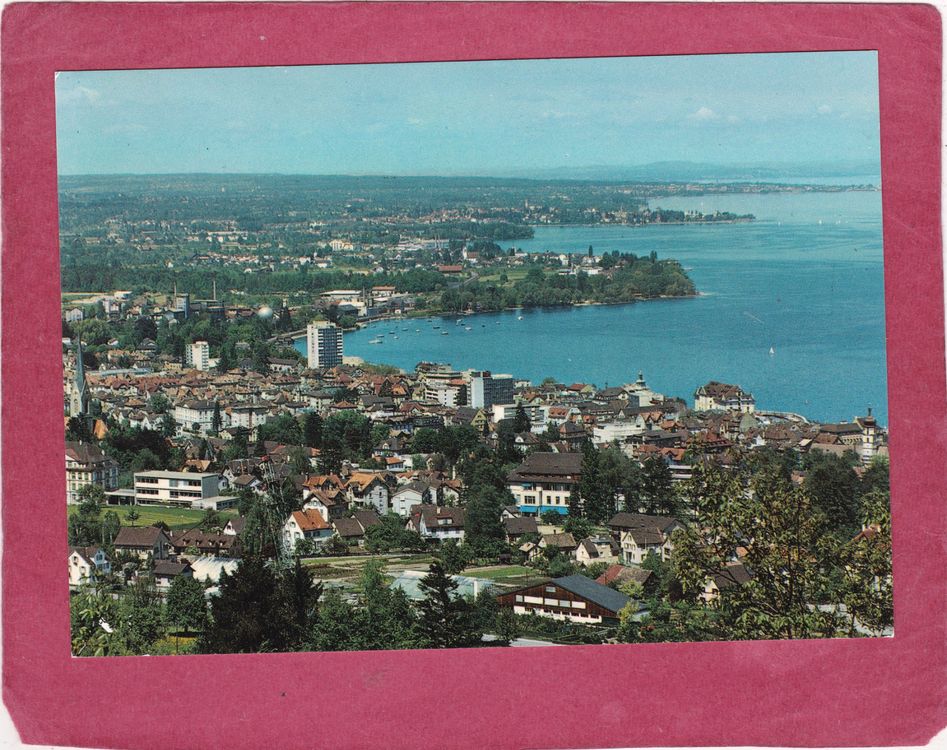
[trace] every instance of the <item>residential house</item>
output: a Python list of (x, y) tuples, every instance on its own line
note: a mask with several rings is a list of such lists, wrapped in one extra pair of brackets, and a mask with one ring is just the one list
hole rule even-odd
[(575, 539), (571, 533), (563, 532), (565, 533), (546, 533), (542, 534), (537, 546), (537, 554), (548, 549), (554, 549), (565, 555), (570, 556), (574, 553), (578, 545)]
[(193, 556), (202, 555), (207, 556), (237, 558), (241, 556), (241, 543), (238, 535), (222, 531), (218, 533), (206, 531), (196, 527), (191, 529), (181, 530), (171, 530), (169, 534), (173, 551), (176, 556), (188, 555)]
[(510, 516), (501, 518), (503, 524), (506, 537), (508, 543), (513, 544), (523, 536), (527, 534), (538, 534), (538, 526), (535, 516), (523, 516), (509, 517)]
[(464, 536), (465, 508), (456, 507), (446, 507), (427, 504), (420, 504), (411, 509), (410, 518), (406, 526), (410, 530), (417, 531), (423, 538), (444, 541), (450, 539), (462, 541)]
[(136, 555), (141, 559), (146, 559), (149, 555), (155, 560), (166, 559), (171, 548), (171, 541), (167, 534), (161, 529), (154, 526), (138, 527), (122, 526), (114, 540), (113, 545), (116, 552), (125, 552)]
[(346, 481), (346, 489), (350, 504), (363, 508), (372, 507), (382, 516), (390, 510), (390, 491), (388, 486), (381, 475), (367, 472), (353, 472)]
[(332, 536), (332, 527), (317, 509), (303, 509), (291, 513), (282, 527), (283, 546), (288, 551), (294, 551), (298, 544), (305, 540), (319, 542), (324, 542)]
[(585, 566), (600, 562), (609, 563), (615, 563), (619, 560), (620, 546), (609, 536), (591, 536), (582, 540), (578, 545), (575, 551), (575, 558), (578, 563)]
[(749, 581), (752, 577), (746, 567), (740, 562), (729, 562), (720, 571), (708, 576), (700, 598), (707, 603), (713, 603), (719, 599), (720, 591), (735, 586), (740, 586)]
[(515, 614), (535, 614), (553, 619), (585, 624), (616, 624), (621, 611), (631, 600), (628, 596), (581, 575), (572, 575), (529, 586), (497, 596), (498, 606), (511, 608)]
[(69, 585), (74, 588), (87, 583), (95, 583), (100, 576), (109, 574), (111, 570), (110, 562), (102, 548), (94, 546), (90, 547), (70, 547), (69, 558)]
[(671, 538), (672, 531), (683, 527), (678, 520), (669, 516), (657, 516), (624, 512), (615, 514), (607, 525), (617, 537), (621, 551), (620, 555), (622, 564), (641, 564), (652, 551), (662, 560), (668, 560), (673, 549)]
[(432, 494), (429, 485), (419, 480), (414, 480), (397, 488), (391, 497), (391, 510), (400, 516), (407, 517), (414, 506), (430, 503)]
[(154, 564), (152, 571), (155, 587), (158, 591), (165, 591), (169, 590), (174, 580), (180, 576), (187, 578), (193, 577), (193, 569), (191, 564), (187, 561), (157, 560)]
[(75, 504), (79, 502), (79, 490), (91, 485), (99, 486), (105, 491), (115, 490), (118, 485), (118, 463), (110, 457), (106, 456), (98, 446), (90, 443), (70, 441), (65, 442), (65, 456), (67, 487), (67, 504)]
[(507, 484), (522, 514), (536, 515), (551, 509), (563, 515), (568, 514), (569, 500), (573, 491), (577, 492), (581, 473), (582, 454), (578, 453), (550, 453), (538, 452), (527, 456), (524, 462), (508, 475)]
[(742, 413), (753, 413), (755, 409), (755, 400), (752, 395), (744, 391), (740, 386), (714, 381), (710, 381), (705, 385), (698, 388), (695, 393), (695, 411), (708, 411), (721, 410), (734, 411)]

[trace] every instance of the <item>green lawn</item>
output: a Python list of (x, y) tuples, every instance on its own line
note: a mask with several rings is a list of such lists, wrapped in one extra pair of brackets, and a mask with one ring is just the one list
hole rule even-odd
[(508, 578), (526, 577), (531, 575), (535, 578), (539, 578), (541, 574), (534, 570), (523, 566), (515, 565), (508, 565), (506, 566), (494, 566), (486, 568), (475, 568), (462, 571), (462, 575), (470, 577), (479, 578), (490, 579), (499, 581)]
[[(131, 525), (124, 517), (132, 507), (139, 513), (139, 517), (134, 523), (138, 526), (148, 526), (160, 521), (165, 522), (171, 529), (184, 529), (196, 526), (204, 515), (204, 511), (181, 508), (173, 508), (154, 506), (139, 506), (104, 506), (102, 512), (110, 510), (117, 512), (123, 525)], [(236, 510), (220, 511), (224, 517), (237, 515)], [(78, 506), (69, 506), (69, 514), (78, 512)]]

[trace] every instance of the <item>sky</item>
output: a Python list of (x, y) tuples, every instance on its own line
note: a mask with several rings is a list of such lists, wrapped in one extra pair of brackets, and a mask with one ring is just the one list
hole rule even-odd
[(60, 174), (171, 173), (203, 172), (220, 173), (499, 175), (513, 171), (677, 161), (717, 164), (799, 163), (879, 159), (877, 58), (875, 51), (653, 57), (174, 70), (61, 72), (56, 79), (58, 165)]

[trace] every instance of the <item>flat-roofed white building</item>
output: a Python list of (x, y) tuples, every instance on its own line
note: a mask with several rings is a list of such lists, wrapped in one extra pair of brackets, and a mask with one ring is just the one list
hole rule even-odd
[(187, 364), (194, 369), (205, 371), (209, 369), (210, 365), (209, 350), (209, 345), (207, 341), (195, 341), (187, 347)]
[(476, 371), (471, 373), (468, 395), (468, 405), (477, 408), (491, 409), (495, 404), (509, 404), (514, 402), (514, 381), (512, 376), (507, 374), (492, 374), (488, 371)]
[[(537, 433), (541, 433), (545, 431), (549, 413), (549, 406), (542, 404), (536, 404), (522, 403), (523, 408), (531, 425), (531, 431)], [(512, 403), (514, 404), (494, 404), (492, 407), (492, 417), (494, 422), (498, 422), (505, 419), (511, 419), (515, 418), (517, 410), (520, 404)]]
[(208, 508), (222, 509), (236, 505), (236, 498), (220, 495), (221, 489), (226, 488), (226, 482), (215, 472), (205, 473), (154, 470), (134, 473), (135, 503), (145, 505), (156, 505), (175, 506), (202, 509)]

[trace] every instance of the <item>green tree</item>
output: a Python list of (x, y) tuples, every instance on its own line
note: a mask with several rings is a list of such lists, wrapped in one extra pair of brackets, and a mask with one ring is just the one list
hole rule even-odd
[(257, 427), (258, 441), (270, 441), (290, 445), (303, 445), (303, 435), (299, 421), (295, 416), (288, 414), (282, 414)]
[(531, 428), (531, 423), (527, 415), (525, 408), (522, 403), (518, 404), (516, 409), (512, 427), (514, 432), (517, 433), (528, 432)]
[(131, 526), (135, 526), (135, 522), (140, 518), (140, 514), (137, 511), (133, 505), (125, 514), (125, 518)]
[[(721, 588), (715, 605), (714, 625), (720, 638), (755, 639), (832, 637), (841, 633), (837, 615), (814, 606), (822, 600), (827, 583), (825, 572), (833, 554), (823, 533), (824, 521), (806, 490), (792, 485), (780, 472), (771, 469), (754, 476), (747, 485), (739, 473), (699, 465), (685, 487), (685, 496), (696, 517), (691, 525), (674, 533), (673, 567), (686, 599), (694, 603), (709, 579), (714, 576), (730, 579), (731, 585)], [(753, 574), (748, 583), (737, 580), (729, 564), (740, 546), (744, 551), (742, 562)]]
[(207, 508), (202, 515), (199, 525), (202, 531), (207, 532), (220, 533), (224, 526), (226, 526), (226, 522), (222, 514), (212, 508)]
[(483, 633), (477, 629), (469, 603), (457, 594), (458, 585), (445, 571), (438, 561), (434, 561), (429, 568), (429, 572), (419, 583), (419, 589), (425, 596), (418, 604), (418, 631), (423, 647), (438, 648), (470, 647), (480, 643)]
[(853, 453), (843, 456), (821, 452), (815, 452), (807, 455), (808, 468), (804, 485), (812, 500), (815, 507), (820, 511), (825, 523), (825, 531), (849, 538), (858, 530), (858, 509), (859, 479), (853, 467), (857, 460)]
[(371, 560), (364, 566), (359, 582), (361, 609), (361, 617), (359, 622), (362, 632), (361, 640), (367, 649), (394, 649), (409, 648), (415, 645), (415, 615), (404, 591), (399, 588), (391, 589), (387, 582), (383, 561)]
[(304, 417), (302, 430), (303, 434), (303, 445), (312, 448), (320, 448), (322, 444), (323, 421), (319, 414), (314, 412), (309, 412)]
[(186, 636), (192, 630), (198, 630), (203, 627), (207, 617), (207, 610), (203, 586), (198, 580), (190, 576), (178, 575), (172, 582), (167, 595), (166, 607), (168, 621), (183, 628)]
[(102, 546), (107, 552), (111, 551), (113, 541), (121, 526), (118, 516), (114, 511), (106, 511), (103, 515), (102, 510), (104, 503), (104, 491), (99, 485), (87, 485), (78, 491), (79, 504), (76, 512), (69, 514), (67, 526), (69, 544), (73, 546)]
[(647, 514), (668, 515), (675, 515), (678, 509), (670, 469), (663, 459), (652, 455), (643, 463), (638, 494), (638, 503), (640, 510)]
[(110, 656), (124, 653), (121, 638), (114, 632), (118, 619), (118, 605), (104, 589), (87, 587), (82, 589), (75, 595), (70, 598), (70, 622), (72, 655), (77, 656)]
[(308, 641), (309, 648), (316, 651), (338, 651), (357, 650), (362, 648), (361, 633), (352, 626), (358, 619), (357, 609), (343, 599), (340, 591), (336, 589), (329, 589), (321, 601)]
[(595, 523), (602, 523), (609, 519), (614, 511), (614, 499), (613, 492), (606, 486), (600, 470), (599, 453), (590, 440), (585, 440), (582, 451), (581, 478), (579, 484), (579, 493), (582, 505), (582, 516)]
[(506, 550), (505, 533), (501, 520), (503, 507), (511, 501), (508, 492), (499, 490), (494, 486), (480, 484), (466, 489), (465, 534), (465, 546), (469, 547), (475, 555), (483, 557), (495, 557)]
[(219, 434), (222, 424), (222, 416), (219, 402), (215, 400), (212, 418), (212, 426), (211, 424), (212, 431), (215, 436)]
[(469, 562), (464, 548), (454, 540), (447, 540), (442, 542), (437, 551), (436, 556), (446, 573), (452, 575), (461, 573)]
[(365, 549), (371, 553), (383, 553), (400, 550), (417, 551), (423, 550), (427, 545), (417, 532), (410, 531), (404, 528), (404, 523), (400, 517), (393, 513), (389, 513), (381, 517), (381, 522), (368, 528), (365, 533)]
[(234, 574), (222, 573), (219, 582), (220, 593), (211, 600), (211, 617), (198, 642), (198, 650), (202, 653), (247, 653), (285, 650), (279, 620), (279, 598), (277, 594), (277, 580), (272, 569), (260, 555), (245, 555)]
[(115, 633), (122, 642), (124, 651), (128, 653), (139, 654), (147, 653), (158, 639), (164, 634), (165, 622), (161, 599), (156, 590), (152, 579), (148, 577), (139, 577), (122, 598), (117, 613)]

